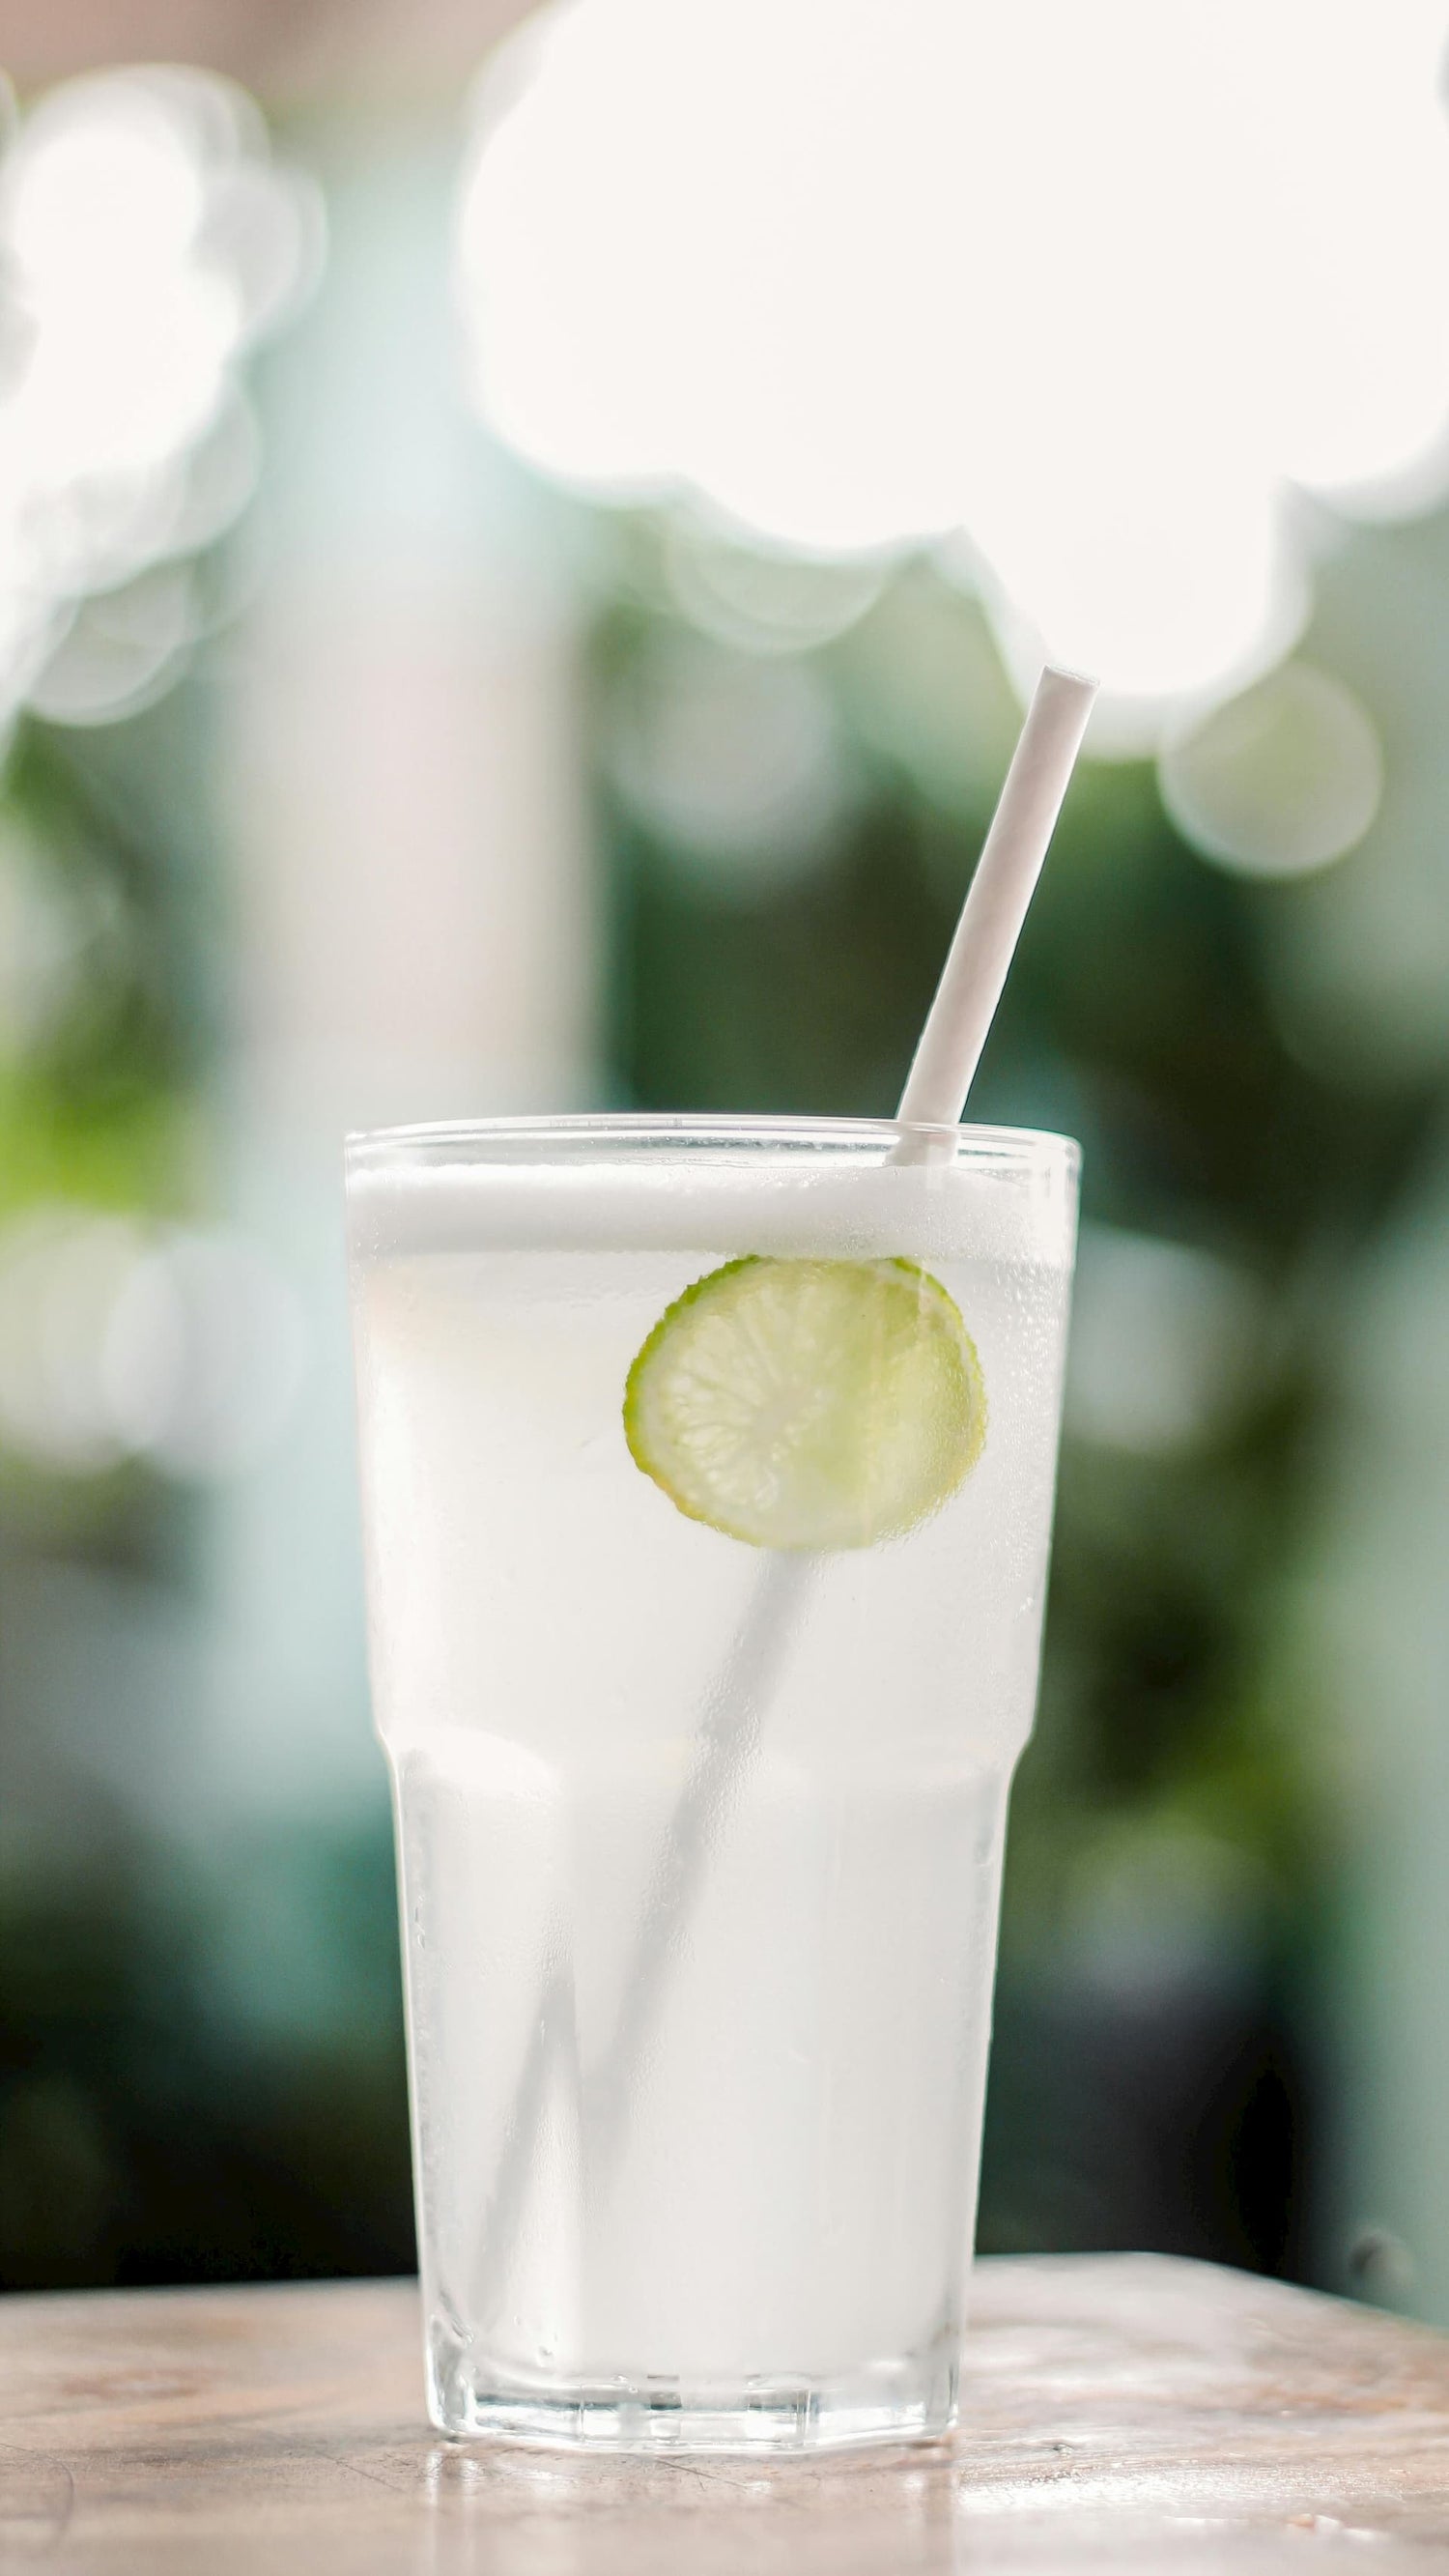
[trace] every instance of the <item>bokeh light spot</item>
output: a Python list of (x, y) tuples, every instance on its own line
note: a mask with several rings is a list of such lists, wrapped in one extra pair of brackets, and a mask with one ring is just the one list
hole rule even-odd
[(756, 887), (762, 879), (796, 877), (815, 864), (850, 799), (850, 785), (829, 697), (808, 663), (778, 659), (763, 663), (686, 633), (664, 647), (635, 656), (612, 698), (606, 754), (614, 786), (640, 823), (669, 847), (677, 863), (697, 874)]
[[(36, 691), (36, 705), (55, 721), (96, 722), (145, 701), (183, 661), (189, 636), (178, 630), (158, 643), (155, 590), (145, 617), (134, 595), (73, 638), (77, 606), (213, 541), (247, 500), (255, 474), (255, 440), (236, 371), (247, 350), (304, 289), (317, 265), (321, 233), (318, 198), (302, 181), (272, 166), (260, 116), (244, 94), (198, 70), (149, 68), (101, 73), (62, 85), (34, 105), (0, 156), (0, 724)], [(57, 649), (65, 659), (52, 681), (46, 668)]]
[(1077, 1272), (1065, 1412), (1068, 1433), (1094, 1446), (1149, 1457), (1190, 1453), (1212, 1440), (1231, 1422), (1253, 1382), (1262, 1340), (1262, 1300), (1254, 1282), (1242, 1270), (1204, 1249), (1102, 1226), (1083, 1228)]
[(605, 498), (700, 501), (771, 549), (845, 557), (940, 541), (982, 593), (1015, 665), (1048, 653), (1103, 677), (1097, 747), (1142, 748), (1162, 710), (1240, 690), (1292, 648), (1303, 621), (1311, 559), (1291, 480), (1352, 509), (1423, 503), (1445, 478), (1449, 340), (1438, 325), (1449, 224), (1449, 139), (1437, 91), (1445, 1), (1189, 0), (1014, 0), (838, 0), (555, 0), (503, 47), (481, 87), (458, 217), (458, 276), (474, 397), (495, 429), (543, 471)]
[(53, 1475), (94, 1475), (137, 1457), (176, 1477), (205, 1480), (242, 1472), (267, 1453), (284, 1431), (302, 1385), (307, 1351), (299, 1299), (260, 1248), (231, 1233), (147, 1227), (139, 1221), (60, 1202), (31, 1209), (0, 1230), (0, 1448)]
[(1358, 699), (1338, 680), (1303, 661), (1293, 661), (1211, 714), (1199, 725), (1164, 747), (1157, 768), (1165, 806), (1180, 830), (1205, 855), (1246, 876), (1280, 877), (1306, 874), (1344, 855), (1364, 837), (1377, 813), (1383, 788), (1383, 759), (1377, 731)]

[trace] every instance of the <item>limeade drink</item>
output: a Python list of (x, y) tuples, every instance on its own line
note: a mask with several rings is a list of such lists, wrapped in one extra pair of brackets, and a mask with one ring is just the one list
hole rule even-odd
[(1075, 1217), (1075, 1149), (1061, 1139), (988, 1130), (940, 1131), (903, 1164), (894, 1126), (636, 1119), (406, 1131), (352, 1142), (349, 1191), (373, 1691), (395, 1791), (430, 2409), (443, 2429), (632, 2447), (815, 2444), (941, 2429), (951, 2418), (974, 2214), (1006, 1790), (1034, 1710)]

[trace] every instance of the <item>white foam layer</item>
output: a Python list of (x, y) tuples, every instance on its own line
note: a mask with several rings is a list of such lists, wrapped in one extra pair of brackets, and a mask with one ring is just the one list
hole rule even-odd
[(434, 1253), (494, 1250), (673, 1250), (711, 1253), (994, 1260), (1064, 1268), (1070, 1263), (1075, 1229), (1076, 1155), (1065, 1139), (1032, 1140), (1029, 1151), (911, 1165), (868, 1162), (861, 1154), (778, 1156), (627, 1157), (550, 1163), (394, 1164), (388, 1168), (354, 1167), (349, 1183), (349, 1231), (355, 1258), (372, 1261)]

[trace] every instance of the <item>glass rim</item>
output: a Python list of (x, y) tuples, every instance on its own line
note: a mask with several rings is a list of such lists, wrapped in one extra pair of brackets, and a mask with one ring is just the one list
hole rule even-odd
[(343, 1152), (349, 1170), (376, 1161), (406, 1166), (452, 1159), (486, 1159), (489, 1148), (538, 1147), (541, 1157), (574, 1144), (663, 1149), (738, 1144), (887, 1150), (905, 1134), (953, 1144), (955, 1161), (1015, 1159), (1028, 1164), (1062, 1160), (1069, 1168), (1079, 1165), (1082, 1150), (1076, 1140), (1058, 1131), (994, 1124), (736, 1112), (606, 1111), (411, 1122), (346, 1132)]

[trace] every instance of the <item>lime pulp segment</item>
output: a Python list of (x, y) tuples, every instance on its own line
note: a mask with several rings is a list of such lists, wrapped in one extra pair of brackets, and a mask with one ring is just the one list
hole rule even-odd
[(624, 1430), (634, 1461), (686, 1515), (756, 1547), (802, 1552), (864, 1547), (912, 1529), (953, 1494), (980, 1455), (987, 1425), (980, 1361), (957, 1307), (938, 1281), (909, 1260), (787, 1259), (748, 1255), (696, 1281), (667, 1309), (634, 1359), (625, 1388)]

